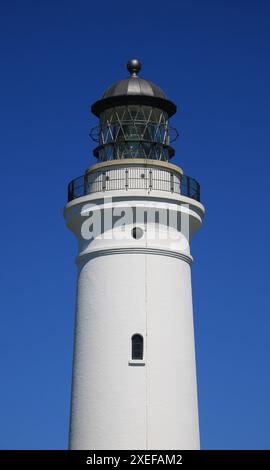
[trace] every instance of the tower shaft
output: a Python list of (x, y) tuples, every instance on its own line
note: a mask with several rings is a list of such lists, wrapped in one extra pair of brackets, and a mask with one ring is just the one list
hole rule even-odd
[[(94, 153), (98, 160), (97, 164), (87, 170), (83, 176), (70, 183), (65, 215), (67, 225), (78, 239), (76, 323), (71, 410), (70, 449), (199, 449), (199, 435), (194, 336), (192, 301), (190, 240), (201, 225), (204, 213), (200, 198), (199, 185), (195, 180), (183, 174), (182, 169), (168, 162), (174, 152), (170, 145), (168, 118), (176, 109), (174, 104), (168, 101), (162, 91), (150, 82), (141, 81), (140, 90), (144, 89), (144, 94), (134, 93), (134, 87), (138, 86), (138, 62), (130, 61), (131, 77), (110, 88), (93, 107), (93, 112), (100, 117), (101, 124), (97, 135), (99, 144)], [(116, 94), (119, 87), (122, 91), (126, 87), (126, 94)], [(152, 95), (147, 95), (149, 88), (151, 83)]]

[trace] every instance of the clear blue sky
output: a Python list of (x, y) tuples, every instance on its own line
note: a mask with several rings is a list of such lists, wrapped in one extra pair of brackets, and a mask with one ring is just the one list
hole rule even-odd
[(193, 285), (199, 396), (201, 440), (203, 449), (270, 448), (269, 303), (269, 217), (270, 29), (270, 3), (266, 1), (209, 1), (193, 0), (117, 2), (107, 1), (66, 0), (26, 1), (3, 0), (1, 4), (0, 36), (1, 44), (1, 206), (1, 328), (0, 449), (61, 449), (67, 446), (74, 317), (76, 271), (75, 267), (76, 241), (66, 228), (62, 216), (68, 181), (81, 174), (95, 159), (90, 155), (93, 145), (88, 136), (89, 129), (97, 123), (88, 108), (111, 82), (126, 76), (125, 63), (131, 57), (139, 58), (143, 65), (141, 76), (154, 81), (178, 104), (178, 112), (171, 122), (181, 131), (174, 161), (201, 183), (202, 197), (207, 213), (203, 227), (193, 241)]

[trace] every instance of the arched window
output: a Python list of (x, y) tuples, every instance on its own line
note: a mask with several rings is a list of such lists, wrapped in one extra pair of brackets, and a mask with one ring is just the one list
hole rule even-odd
[(132, 337), (132, 360), (142, 360), (143, 358), (143, 336), (139, 334), (134, 334)]

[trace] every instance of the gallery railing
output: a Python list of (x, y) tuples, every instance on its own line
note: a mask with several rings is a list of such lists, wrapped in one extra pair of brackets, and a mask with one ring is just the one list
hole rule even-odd
[(68, 186), (68, 202), (85, 195), (97, 192), (102, 192), (116, 190), (126, 190), (141, 189), (165, 191), (183, 195), (196, 200), (200, 202), (200, 185), (195, 179), (186, 175), (179, 176), (172, 172), (160, 173), (150, 169), (146, 172), (142, 169), (137, 169), (136, 174), (128, 168), (124, 168), (121, 172), (113, 172), (109, 170), (105, 171), (96, 171), (92, 173), (81, 176), (71, 181)]

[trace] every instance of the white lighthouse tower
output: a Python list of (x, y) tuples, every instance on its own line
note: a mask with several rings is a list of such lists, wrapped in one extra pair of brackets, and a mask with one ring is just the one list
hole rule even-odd
[(99, 119), (99, 125), (90, 135), (99, 142), (93, 153), (98, 162), (86, 170), (84, 175), (69, 183), (69, 198), (65, 210), (66, 224), (78, 238), (78, 269), (75, 340), (70, 431), (70, 449), (199, 449), (199, 436), (191, 279), (190, 239), (201, 226), (204, 210), (200, 200), (200, 188), (196, 180), (185, 175), (180, 167), (169, 162), (175, 151), (170, 145), (177, 132), (169, 126), (169, 119), (176, 111), (176, 107), (156, 85), (138, 76), (141, 67), (139, 61), (132, 60), (127, 63), (130, 76), (112, 85), (92, 107), (92, 111)]

